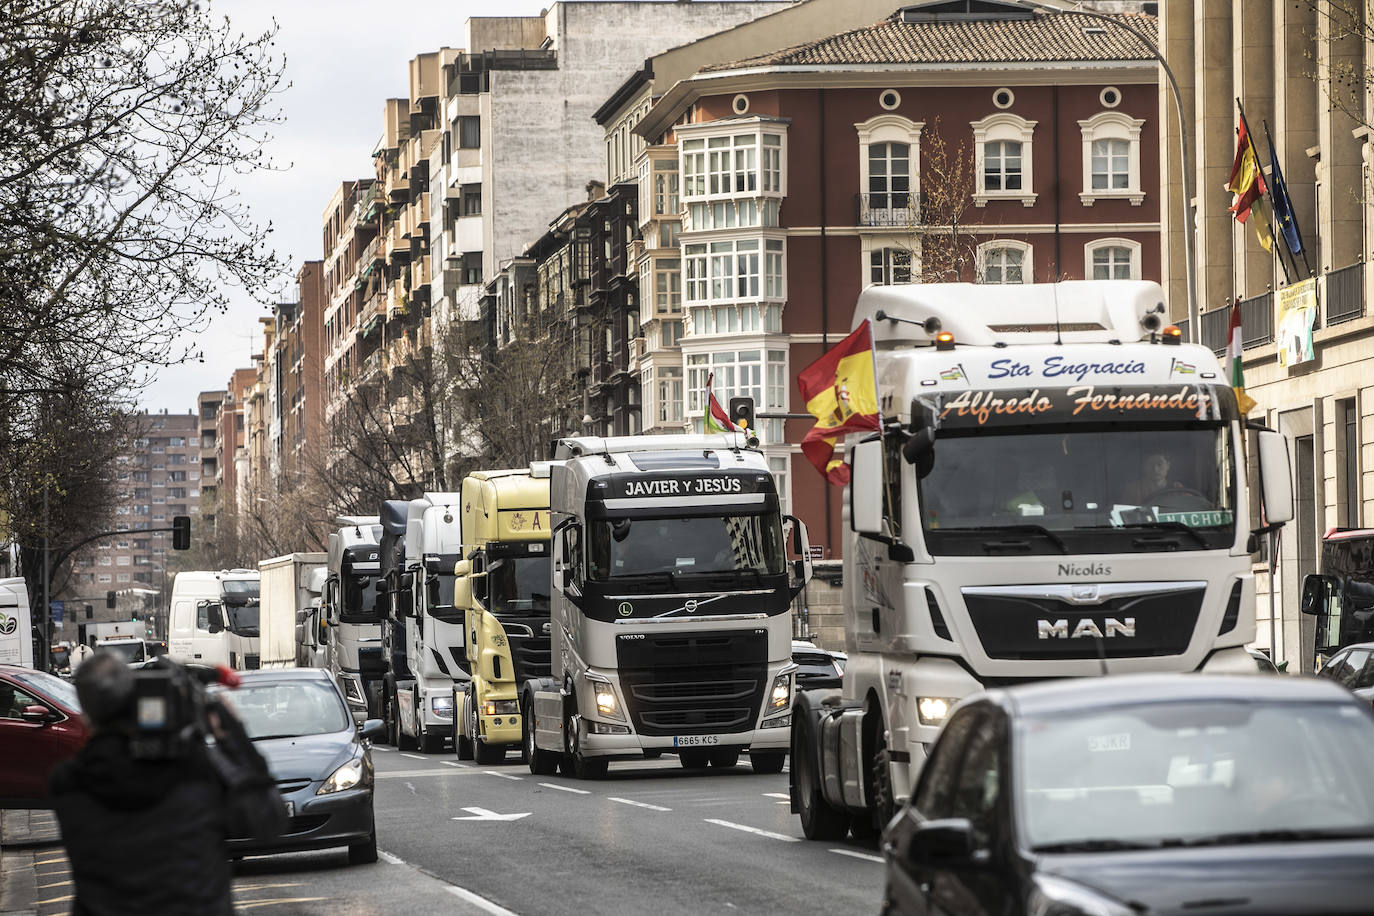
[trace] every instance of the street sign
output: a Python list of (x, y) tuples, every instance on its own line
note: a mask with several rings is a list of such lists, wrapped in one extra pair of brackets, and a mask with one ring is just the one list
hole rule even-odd
[(50, 600), (51, 618), (55, 626), (60, 627), (62, 623), (65, 607), (64, 601), (60, 600)]
[(823, 545), (809, 545), (809, 552), (811, 560), (819, 560), (824, 558), (824, 549)]

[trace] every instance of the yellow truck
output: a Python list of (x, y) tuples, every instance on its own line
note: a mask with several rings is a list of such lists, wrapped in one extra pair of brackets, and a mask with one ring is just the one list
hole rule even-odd
[(528, 468), (472, 472), (462, 483), (461, 537), (463, 548), (455, 569), (454, 606), (465, 610), (467, 657), (471, 675), (468, 683), (454, 686), (454, 746), (458, 757), (488, 764), (502, 761), (508, 748), (523, 743), (517, 685), (550, 674), (549, 464), (544, 461)]

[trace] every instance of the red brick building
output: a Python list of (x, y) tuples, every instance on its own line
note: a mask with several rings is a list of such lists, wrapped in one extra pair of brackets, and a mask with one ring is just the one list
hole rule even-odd
[[(950, 152), (972, 157), (961, 232), (972, 235), (960, 272), (962, 281), (1012, 283), (1091, 277), (1160, 279), (1158, 92), (1155, 56), (1125, 30), (1070, 14), (1035, 14), (1007, 4), (971, 1), (905, 7), (878, 24), (759, 56), (706, 68), (661, 95), (633, 129), (646, 143), (640, 176), (655, 176), (662, 160), (677, 158), (681, 221), (679, 261), (684, 329), (678, 345), (685, 374), (683, 417), (701, 418), (707, 375), (714, 371), (717, 396), (754, 395), (761, 410), (804, 412), (796, 387), (796, 373), (849, 332), (856, 296), (868, 284), (919, 282), (922, 274), (922, 246), (935, 230), (921, 214), (931, 188), (948, 178), (922, 167), (936, 131)], [(841, 555), (840, 490), (827, 487), (796, 449), (809, 422), (762, 423), (763, 440), (793, 511), (804, 519), (827, 558)], [(643, 356), (662, 365), (676, 355), (650, 337)], [(1121, 13), (1133, 27), (1154, 38), (1154, 17)], [(657, 388), (643, 393), (646, 417), (659, 412)]]

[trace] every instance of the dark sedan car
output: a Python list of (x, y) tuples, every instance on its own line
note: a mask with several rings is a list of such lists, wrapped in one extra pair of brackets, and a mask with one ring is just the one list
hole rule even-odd
[(42, 808), (48, 806), (48, 781), (52, 768), (58, 763), (76, 755), (87, 739), (90, 731), (81, 715), (75, 690), (68, 681), (32, 669), (0, 665), (0, 808)]
[(220, 691), (239, 715), (249, 735), (266, 760), (281, 791), (288, 815), (285, 833), (270, 845), (248, 839), (231, 839), (230, 847), (235, 856), (347, 846), (351, 864), (374, 862), (378, 858), (373, 811), (373, 769), (368, 738), (381, 733), (380, 719), (356, 725), (338, 688), (326, 672), (316, 669), (284, 670), (241, 672), (241, 686)]
[(1335, 685), (1310, 679), (1158, 674), (1064, 681), (988, 692), (963, 702), (953, 713), (924, 767), (911, 800), (883, 835), (887, 872), (886, 913), (1124, 915), (1134, 914), (1369, 913), (1374, 857), (1374, 783), (1367, 774), (1374, 755), (1374, 713)]

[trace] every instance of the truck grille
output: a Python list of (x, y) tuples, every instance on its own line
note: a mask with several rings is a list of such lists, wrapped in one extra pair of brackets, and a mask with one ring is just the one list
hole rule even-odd
[(632, 722), (640, 734), (656, 736), (738, 732), (750, 730), (758, 717), (767, 683), (767, 633), (762, 629), (754, 631), (732, 631), (695, 634), (623, 635), (617, 639), (617, 657), (621, 683)]
[(244, 661), (245, 670), (255, 670), (260, 668), (260, 654), (245, 654)]
[[(1205, 594), (1205, 587), (1157, 593), (1111, 597), (1097, 604), (1073, 604), (1050, 595), (995, 595), (963, 593), (964, 600), (977, 635), (988, 658), (1023, 660), (1097, 659), (1099, 642), (1106, 658), (1171, 656), (1183, 654), (1190, 643)], [(1128, 619), (1132, 622), (1133, 636), (1110, 624), (1124, 624)], [(1103, 634), (1101, 639), (1094, 638), (1093, 631)]]

